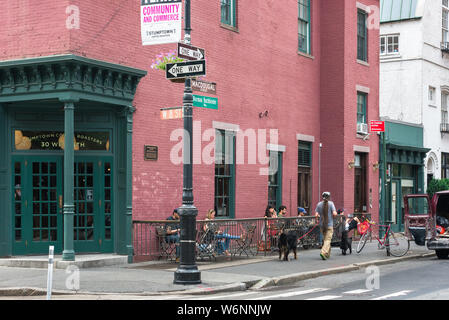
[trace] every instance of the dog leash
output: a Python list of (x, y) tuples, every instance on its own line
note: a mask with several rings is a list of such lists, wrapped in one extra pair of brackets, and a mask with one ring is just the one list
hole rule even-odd
[(314, 227), (301, 237), (298, 239), (298, 241), (305, 237), (306, 236), (314, 230), (319, 224), (318, 222)]

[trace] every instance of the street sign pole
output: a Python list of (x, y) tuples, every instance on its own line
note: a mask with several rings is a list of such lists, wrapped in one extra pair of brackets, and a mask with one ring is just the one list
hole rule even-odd
[[(201, 274), (196, 264), (195, 257), (196, 231), (196, 218), (198, 211), (194, 205), (192, 180), (193, 176), (193, 169), (193, 143), (192, 139), (193, 135), (193, 98), (191, 84), (191, 80), (188, 76), (185, 81), (185, 88), (183, 98), (184, 119), (183, 160), (183, 182), (182, 205), (178, 210), (180, 217), (180, 224), (181, 228), (180, 239), (180, 262), (177, 269), (174, 274), (174, 284), (201, 284)], [(191, 41), (190, 33), (191, 31), (190, 20), (190, 0), (185, 0), (185, 43), (190, 45)]]

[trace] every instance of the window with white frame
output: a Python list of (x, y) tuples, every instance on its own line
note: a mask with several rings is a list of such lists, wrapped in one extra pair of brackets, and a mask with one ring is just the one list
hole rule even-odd
[(442, 42), (445, 43), (449, 42), (448, 36), (449, 34), (449, 1), (447, 0), (442, 0)]
[(380, 53), (381, 55), (394, 54), (399, 54), (399, 35), (384, 35), (380, 37)]
[(441, 123), (446, 124), (448, 124), (449, 122), (447, 106), (448, 106), (448, 99), (449, 95), (448, 92), (442, 92), (441, 97)]
[(431, 86), (429, 86), (428, 96), (429, 104), (431, 105), (435, 105), (436, 103), (436, 88)]

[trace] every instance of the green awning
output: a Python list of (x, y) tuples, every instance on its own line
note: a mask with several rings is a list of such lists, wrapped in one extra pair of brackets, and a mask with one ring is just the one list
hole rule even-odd
[(424, 4), (423, 0), (381, 0), (380, 7), (380, 23), (399, 21), (422, 18), (422, 9)]

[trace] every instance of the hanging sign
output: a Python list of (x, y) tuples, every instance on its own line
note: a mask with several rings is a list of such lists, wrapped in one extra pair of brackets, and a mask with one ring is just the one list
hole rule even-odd
[(383, 121), (375, 120), (371, 120), (370, 125), (370, 131), (373, 132), (385, 132), (385, 122)]
[(182, 24), (182, 0), (141, 0), (140, 14), (141, 20), (141, 27), (142, 45), (150, 45), (170, 43), (178, 42), (181, 40)]

